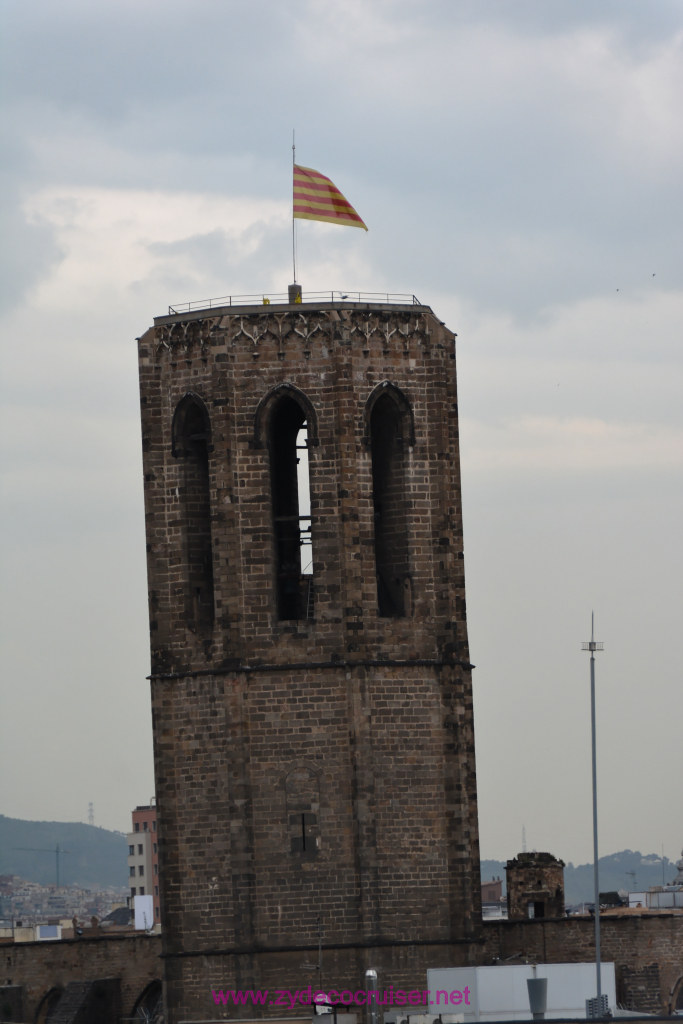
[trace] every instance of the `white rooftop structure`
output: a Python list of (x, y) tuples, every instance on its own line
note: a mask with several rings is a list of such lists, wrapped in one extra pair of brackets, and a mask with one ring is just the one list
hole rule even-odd
[[(593, 963), (532, 964), (502, 964), (493, 966), (435, 969), (427, 971), (427, 988), (429, 992), (429, 1012), (436, 1017), (445, 1013), (463, 1013), (465, 1024), (475, 1021), (531, 1020), (531, 1015), (526, 979), (547, 978), (547, 1006), (544, 1019), (586, 1018), (586, 1000), (596, 996), (596, 969)], [(602, 992), (607, 995), (609, 1008), (614, 1011), (616, 1004), (615, 964), (602, 962)]]

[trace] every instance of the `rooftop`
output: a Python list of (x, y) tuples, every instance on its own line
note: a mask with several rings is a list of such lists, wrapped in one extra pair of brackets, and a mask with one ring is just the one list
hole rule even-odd
[[(379, 293), (336, 290), (316, 292), (304, 292), (298, 285), (300, 299), (295, 304), (328, 302), (332, 303), (351, 302), (391, 304), (422, 305), (415, 295), (403, 293)], [(293, 304), (289, 292), (285, 293), (259, 293), (247, 295), (230, 295), (214, 298), (170, 305), (168, 311), (170, 315), (194, 310), (237, 305), (239, 306), (250, 305)]]

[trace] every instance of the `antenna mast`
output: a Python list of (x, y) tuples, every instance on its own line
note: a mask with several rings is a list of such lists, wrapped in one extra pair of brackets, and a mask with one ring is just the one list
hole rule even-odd
[(592, 745), (592, 786), (593, 808), (593, 845), (594, 867), (594, 908), (597, 994), (596, 1009), (594, 1016), (600, 1018), (606, 1016), (606, 1008), (603, 1010), (603, 1000), (601, 986), (600, 910), (599, 897), (597, 793), (596, 746), (595, 682), (595, 652), (604, 650), (604, 643), (594, 641), (594, 612), (591, 616), (591, 638), (590, 642), (582, 644), (582, 650), (590, 652), (591, 723)]
[[(293, 282), (296, 286), (297, 281), (296, 274), (296, 236), (295, 229), (294, 206), (292, 200), (292, 244), (293, 266)], [(295, 159), (295, 131), (293, 128), (292, 135), (292, 163), (293, 173), (294, 175)]]

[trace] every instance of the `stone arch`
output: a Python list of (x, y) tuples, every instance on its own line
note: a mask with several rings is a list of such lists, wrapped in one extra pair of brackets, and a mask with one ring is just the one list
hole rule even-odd
[(214, 619), (213, 561), (211, 527), (210, 454), (212, 450), (210, 419), (205, 403), (198, 395), (188, 391), (175, 408), (172, 424), (172, 454), (179, 462), (179, 497), (181, 509), (182, 555), (185, 621), (192, 631), (199, 634), (207, 634), (212, 630)]
[(52, 1015), (57, 1008), (64, 990), (61, 986), (54, 986), (46, 992), (40, 1001), (35, 1012), (33, 1020), (33, 1024), (49, 1024)]
[(402, 391), (388, 380), (384, 380), (373, 389), (366, 403), (364, 414), (364, 432), (363, 441), (368, 447), (371, 442), (371, 419), (374, 408), (380, 398), (389, 397), (395, 404), (401, 420), (402, 438), (411, 447), (415, 445), (415, 430), (414, 415), (411, 404)]
[(683, 1010), (683, 974), (678, 977), (678, 978), (673, 985), (670, 992), (670, 997), (667, 1012), (669, 1015), (673, 1015), (675, 1011), (679, 1011)]
[(270, 428), (270, 421), (275, 407), (283, 397), (289, 397), (300, 406), (308, 426), (308, 441), (309, 447), (317, 446), (319, 442), (317, 417), (314, 407), (304, 392), (289, 382), (283, 382), (271, 389), (260, 401), (254, 417), (254, 441), (255, 447), (260, 448), (268, 447)]
[(143, 1021), (147, 1021), (151, 1024), (155, 1024), (163, 1020), (163, 988), (161, 980), (156, 979), (147, 985), (137, 999), (132, 1010), (131, 1017)]
[(195, 392), (187, 392), (180, 400), (175, 409), (172, 422), (172, 455), (177, 458), (185, 454), (190, 441), (203, 441), (212, 451), (210, 417), (204, 401)]

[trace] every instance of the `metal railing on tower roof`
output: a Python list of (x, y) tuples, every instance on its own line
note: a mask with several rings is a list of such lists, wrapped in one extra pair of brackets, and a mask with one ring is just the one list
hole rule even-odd
[[(378, 303), (396, 305), (422, 305), (415, 295), (402, 293), (378, 293), (331, 290), (333, 291), (303, 292), (300, 299), (301, 304), (326, 302), (335, 303), (349, 302), (364, 303)], [(197, 310), (229, 306), (285, 304), (292, 304), (288, 292), (282, 293), (260, 293), (249, 295), (229, 295), (215, 298), (169, 305), (168, 310), (169, 315), (190, 312)]]

